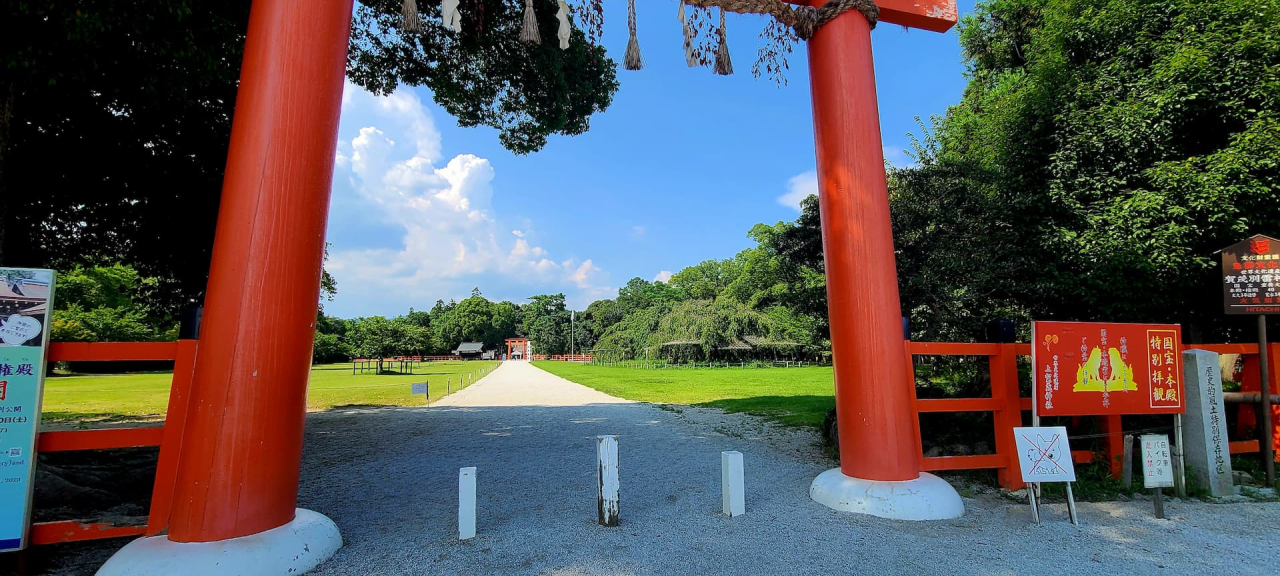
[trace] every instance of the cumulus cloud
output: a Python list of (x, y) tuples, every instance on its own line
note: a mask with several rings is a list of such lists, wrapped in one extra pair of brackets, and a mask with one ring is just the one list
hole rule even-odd
[(647, 231), (645, 227), (640, 225), (636, 225), (631, 227), (629, 235), (631, 239), (636, 240), (640, 239), (644, 237)]
[(527, 225), (503, 235), (493, 203), (495, 170), (488, 160), (472, 154), (459, 154), (445, 160), (440, 133), (418, 96), (404, 89), (380, 98), (348, 84), (343, 99), (343, 115), (354, 114), (364, 125), (354, 132), (341, 132), (334, 178), (336, 194), (354, 194), (356, 203), (372, 210), (376, 219), (401, 235), (399, 247), (336, 245), (327, 265), (343, 287), (341, 294), (357, 298), (376, 292), (385, 299), (404, 300), (404, 307), (426, 305), (417, 299), (450, 298), (474, 284), (486, 284), (495, 276), (524, 290), (549, 290), (572, 286), (584, 291), (599, 288), (606, 275), (590, 260), (554, 260), (529, 234)]
[(669, 282), (674, 273), (668, 270), (661, 270), (653, 279), (654, 282)]
[(809, 195), (818, 193), (818, 184), (815, 169), (792, 177), (788, 181), (786, 193), (776, 199), (779, 204), (795, 209), (797, 212), (801, 211), (801, 201)]

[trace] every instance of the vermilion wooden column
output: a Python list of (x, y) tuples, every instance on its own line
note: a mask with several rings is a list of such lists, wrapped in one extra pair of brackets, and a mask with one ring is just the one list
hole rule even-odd
[(851, 10), (823, 26), (808, 43), (822, 228), (836, 387), (836, 404), (842, 471), (846, 476), (870, 480), (896, 481), (915, 480), (920, 473), (913, 385), (903, 351), (903, 332), (876, 93), (869, 24), (862, 14)]
[(352, 5), (352, 0), (314, 0), (303, 4), (286, 0), (253, 0), (199, 344), (167, 538), (176, 542), (207, 542), (245, 536), (284, 525), (294, 519), (302, 446), (306, 396)]

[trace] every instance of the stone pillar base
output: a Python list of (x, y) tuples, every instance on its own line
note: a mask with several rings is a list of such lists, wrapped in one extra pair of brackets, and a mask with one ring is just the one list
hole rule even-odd
[(921, 473), (917, 479), (906, 481), (879, 481), (854, 478), (845, 475), (837, 468), (821, 473), (813, 482), (810, 489), (810, 497), (815, 501), (835, 510), (867, 514), (884, 518), (900, 520), (940, 520), (958, 518), (964, 514), (964, 502), (953, 487), (945, 481), (929, 473)]
[(236, 575), (241, 576), (294, 576), (308, 572), (333, 555), (342, 545), (342, 538), (336, 525), (324, 515), (305, 509), (297, 509), (295, 519), (286, 525), (252, 535), (214, 542), (182, 543), (170, 541), (167, 536), (140, 538), (130, 543), (113, 555), (97, 572), (97, 576), (168, 576), (180, 574), (186, 576)]

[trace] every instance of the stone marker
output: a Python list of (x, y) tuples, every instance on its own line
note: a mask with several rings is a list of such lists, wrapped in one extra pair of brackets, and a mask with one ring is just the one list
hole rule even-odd
[(722, 508), (725, 515), (732, 517), (745, 514), (744, 475), (743, 455), (737, 451), (725, 451), (721, 453), (722, 467)]
[(1185, 395), (1187, 408), (1183, 428), (1185, 461), (1190, 477), (1188, 481), (1194, 485), (1206, 488), (1213, 497), (1234, 496), (1233, 482), (1222, 389), (1219, 354), (1202, 350), (1188, 350), (1183, 352)]
[(475, 537), (476, 533), (476, 467), (465, 467), (460, 469), (459, 474), (458, 530), (460, 539), (465, 540)]

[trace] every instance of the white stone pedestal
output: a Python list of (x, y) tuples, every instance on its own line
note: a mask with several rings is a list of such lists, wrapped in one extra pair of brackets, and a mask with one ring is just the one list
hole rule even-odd
[(181, 543), (171, 541), (165, 536), (141, 538), (130, 543), (113, 555), (97, 572), (97, 576), (215, 576), (231, 575), (244, 576), (292, 576), (306, 573), (327, 559), (342, 546), (342, 538), (336, 525), (324, 515), (305, 509), (297, 509), (295, 519), (286, 525), (252, 535), (215, 542)]
[(867, 514), (884, 518), (903, 520), (938, 520), (958, 518), (964, 514), (964, 502), (953, 487), (945, 481), (929, 473), (921, 473), (917, 479), (908, 481), (879, 481), (854, 478), (845, 475), (837, 468), (821, 473), (813, 482), (810, 489), (810, 495), (813, 500), (835, 510)]

